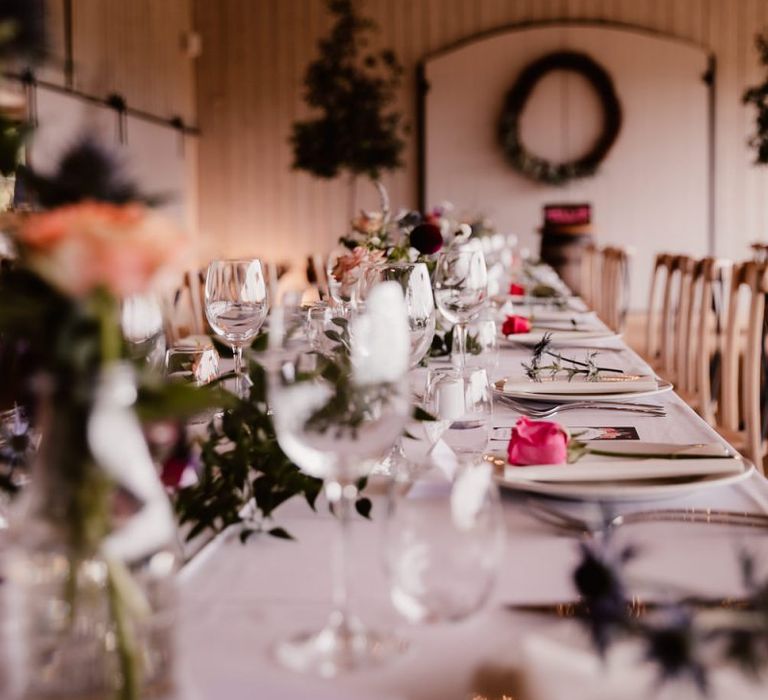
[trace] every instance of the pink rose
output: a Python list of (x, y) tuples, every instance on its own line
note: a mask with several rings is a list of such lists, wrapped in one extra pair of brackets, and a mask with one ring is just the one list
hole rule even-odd
[(526, 291), (524, 286), (516, 283), (512, 283), (509, 288), (509, 294), (515, 296), (524, 296)]
[(567, 460), (567, 447), (569, 440), (569, 436), (567, 432), (560, 424), (549, 421), (533, 421), (525, 417), (520, 417), (513, 428), (508, 446), (508, 463), (517, 466), (551, 464), (564, 464)]
[(527, 333), (531, 331), (532, 326), (531, 321), (527, 317), (515, 315), (507, 316), (502, 326), (502, 334), (506, 336), (522, 333)]

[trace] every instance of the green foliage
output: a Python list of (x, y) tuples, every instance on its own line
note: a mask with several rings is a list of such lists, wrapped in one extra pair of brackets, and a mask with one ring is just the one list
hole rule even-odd
[(768, 164), (768, 35), (757, 35), (756, 40), (756, 46), (760, 56), (760, 62), (766, 69), (766, 76), (762, 83), (746, 90), (741, 98), (743, 103), (752, 105), (756, 108), (755, 132), (747, 143), (756, 151), (755, 164)]
[(18, 164), (18, 159), (21, 148), (30, 132), (32, 127), (27, 123), (12, 118), (0, 112), (0, 173), (4, 176), (12, 175), (15, 171)]
[[(251, 362), (249, 370), (252, 385), (248, 399), (235, 401), (224, 413), (220, 421), (214, 421), (209, 425), (207, 438), (202, 445), (202, 470), (197, 484), (178, 492), (174, 503), (181, 523), (191, 526), (186, 539), (191, 540), (204, 532), (218, 533), (233, 525), (242, 525), (241, 538), (245, 542), (254, 532), (265, 532), (279, 538), (291, 538), (283, 528), (265, 527), (263, 521), (271, 519), (275, 509), (294, 496), (302, 496), (313, 510), (322, 485), (320, 480), (305, 475), (281, 450), (267, 406), (267, 379), (265, 370), (259, 363)], [(258, 513), (251, 512), (253, 505)]]
[(329, 36), (319, 41), (319, 57), (308, 66), (304, 81), (306, 103), (320, 114), (316, 118), (295, 122), (290, 140), (294, 151), (293, 167), (323, 178), (334, 178), (343, 170), (355, 175), (363, 174), (377, 180), (382, 170), (392, 170), (401, 166), (401, 154), (404, 144), (401, 134), (401, 115), (392, 108), (403, 70), (391, 49), (375, 52), (369, 48), (369, 34), (377, 28), (373, 21), (358, 14), (353, 0), (328, 0), (328, 8), (337, 20)]

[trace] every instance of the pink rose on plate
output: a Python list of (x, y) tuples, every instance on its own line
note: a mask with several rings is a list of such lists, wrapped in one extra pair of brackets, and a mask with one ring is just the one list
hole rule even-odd
[(509, 289), (509, 294), (513, 296), (525, 296), (526, 291), (524, 286), (516, 283), (511, 283)]
[(532, 327), (531, 321), (527, 317), (516, 315), (509, 315), (506, 318), (502, 326), (502, 334), (506, 336), (517, 334), (530, 332)]
[(567, 447), (570, 437), (565, 428), (556, 422), (546, 421), (533, 421), (525, 417), (520, 417), (513, 428), (508, 446), (508, 461), (510, 465), (518, 466), (552, 464), (564, 464), (567, 460)]

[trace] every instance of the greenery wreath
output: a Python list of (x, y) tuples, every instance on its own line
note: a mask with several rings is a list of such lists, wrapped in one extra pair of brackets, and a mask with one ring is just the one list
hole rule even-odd
[[(620, 131), (622, 120), (622, 110), (610, 75), (588, 55), (576, 52), (564, 51), (546, 55), (527, 66), (522, 72), (506, 97), (498, 127), (498, 138), (509, 163), (522, 174), (534, 180), (553, 185), (561, 185), (571, 180), (593, 175), (613, 145)], [(520, 139), (520, 117), (535, 86), (545, 75), (554, 70), (569, 70), (582, 75), (594, 88), (599, 98), (603, 113), (603, 129), (590, 151), (577, 159), (562, 163), (553, 163), (528, 152)]]

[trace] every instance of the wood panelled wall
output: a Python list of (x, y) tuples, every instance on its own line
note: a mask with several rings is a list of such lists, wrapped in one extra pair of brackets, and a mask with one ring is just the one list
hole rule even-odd
[[(74, 88), (98, 96), (116, 93), (123, 95), (131, 106), (164, 117), (179, 115), (189, 122), (194, 122), (196, 111), (194, 84), (195, 61), (186, 54), (183, 45), (185, 35), (192, 30), (192, 0), (70, 0), (72, 15), (72, 57), (74, 64)], [(47, 0), (51, 59), (43, 72), (46, 78), (63, 85), (65, 60), (64, 19), (65, 0)]]
[[(252, 253), (297, 262), (309, 251), (328, 250), (346, 227), (349, 203), (347, 182), (321, 181), (291, 170), (291, 154), (287, 141), (292, 121), (307, 114), (301, 98), (303, 70), (316, 53), (316, 41), (331, 25), (322, 0), (72, 0), (75, 87), (97, 94), (120, 91), (134, 106), (163, 115), (181, 114), (185, 119), (197, 120), (204, 132), (199, 145), (199, 225), (208, 255)], [(768, 0), (363, 0), (365, 9), (382, 27), (377, 43), (395, 48), (406, 69), (400, 105), (412, 125), (415, 117), (415, 67), (425, 55), (482, 32), (524, 21), (574, 18), (625, 22), (694, 41), (711, 49), (717, 57), (716, 150), (717, 185), (716, 202), (717, 253), (738, 257), (746, 254), (749, 240), (768, 237), (768, 169), (753, 167), (746, 141), (753, 127), (753, 115), (739, 103), (743, 89), (761, 78), (752, 37), (768, 26)], [(416, 144), (410, 136), (404, 169), (385, 178), (396, 206), (415, 207), (417, 195)], [(63, 83), (63, 0), (49, 0), (54, 60), (45, 75)], [(193, 61), (182, 49), (182, 37), (193, 27), (202, 35), (203, 56)], [(375, 197), (361, 183), (357, 205), (374, 205)]]
[[(325, 182), (291, 171), (291, 155), (287, 140), (293, 119), (307, 115), (301, 99), (303, 71), (316, 52), (316, 41), (331, 25), (322, 0), (193, 0), (195, 25), (202, 36), (203, 52), (197, 71), (197, 111), (204, 135), (200, 144), (200, 225), (211, 254), (256, 253), (268, 258), (298, 261), (308, 251), (328, 250), (345, 229), (348, 207), (347, 183), (341, 181)], [(746, 141), (754, 118), (739, 102), (743, 89), (761, 77), (752, 37), (768, 25), (767, 0), (364, 0), (365, 11), (378, 22), (382, 30), (376, 42), (395, 49), (406, 69), (401, 105), (412, 124), (415, 116), (415, 68), (425, 55), (476, 34), (515, 23), (534, 20), (572, 18), (619, 21), (678, 36), (708, 46), (717, 56), (716, 150), (717, 182), (717, 253), (733, 256), (746, 255), (748, 241), (768, 235), (768, 170), (753, 167)], [(416, 206), (417, 193), (416, 145), (411, 137), (406, 155), (406, 168), (385, 178), (395, 205)]]

